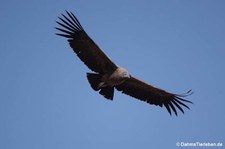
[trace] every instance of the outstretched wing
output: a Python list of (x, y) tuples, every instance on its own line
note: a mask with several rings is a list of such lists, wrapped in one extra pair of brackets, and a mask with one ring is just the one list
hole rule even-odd
[(193, 102), (184, 99), (181, 97), (185, 97), (191, 94), (192, 94), (191, 90), (189, 91), (184, 95), (180, 95), (169, 93), (163, 90), (152, 86), (148, 84), (133, 77), (130, 78), (120, 85), (115, 87), (118, 90), (123, 92), (121, 93), (124, 93), (133, 97), (146, 102), (150, 104), (156, 105), (161, 107), (165, 106), (167, 110), (170, 114), (171, 116), (171, 111), (173, 111), (177, 116), (177, 107), (183, 114), (184, 112), (183, 107), (190, 108), (184, 103), (191, 103)]
[(82, 61), (86, 64), (88, 68), (95, 72), (102, 73), (113, 72), (117, 67), (102, 51), (87, 34), (73, 13), (70, 12), (70, 13), (66, 11), (67, 15), (68, 16), (66, 16), (62, 14), (62, 19), (60, 16), (59, 18), (62, 22), (55, 21), (63, 28), (59, 28), (57, 27), (55, 28), (63, 33), (57, 33), (57, 35), (62, 36), (68, 38), (68, 41), (70, 45), (73, 50)]

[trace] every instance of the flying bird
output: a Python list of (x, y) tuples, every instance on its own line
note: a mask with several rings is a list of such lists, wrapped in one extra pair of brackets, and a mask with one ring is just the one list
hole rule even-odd
[(62, 33), (56, 33), (57, 35), (62, 36), (68, 39), (70, 46), (80, 59), (92, 72), (87, 74), (87, 78), (93, 90), (97, 91), (107, 99), (113, 100), (114, 92), (115, 89), (123, 93), (150, 104), (166, 108), (170, 115), (173, 111), (176, 115), (178, 114), (177, 109), (184, 113), (183, 107), (190, 109), (185, 103), (193, 103), (183, 98), (193, 93), (190, 89), (187, 93), (181, 95), (177, 94), (170, 93), (164, 90), (157, 88), (134, 77), (125, 69), (115, 64), (99, 47), (88, 35), (83, 28), (73, 13), (66, 11), (67, 15), (62, 14), (62, 16), (57, 18), (61, 21), (56, 21), (61, 28), (54, 27)]

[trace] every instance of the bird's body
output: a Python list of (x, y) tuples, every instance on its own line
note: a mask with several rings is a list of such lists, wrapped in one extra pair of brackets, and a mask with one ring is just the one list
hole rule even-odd
[(88, 68), (96, 73), (87, 73), (87, 78), (92, 88), (97, 91), (107, 99), (113, 100), (114, 90), (115, 89), (133, 97), (151, 104), (157, 105), (161, 107), (165, 106), (170, 115), (172, 110), (177, 116), (177, 108), (184, 113), (182, 106), (189, 108), (184, 102), (193, 103), (189, 101), (182, 98), (193, 93), (189, 91), (184, 95), (179, 95), (167, 92), (161, 89), (157, 88), (138, 79), (129, 74), (129, 72), (125, 69), (116, 65), (95, 43), (87, 34), (73, 13), (66, 12), (68, 16), (62, 15), (65, 19), (59, 18), (63, 23), (57, 22), (63, 29), (59, 28), (55, 28), (64, 34), (58, 33), (56, 34), (68, 38), (68, 41), (71, 47), (77, 55), (84, 63)]
[(96, 91), (101, 90), (100, 92), (104, 97), (108, 99), (113, 100), (113, 95), (114, 89), (115, 87), (120, 85), (126, 81), (126, 80), (130, 78), (130, 73), (129, 75), (128, 71), (121, 67), (118, 67), (114, 72), (110, 73), (101, 74), (87, 73), (87, 77), (90, 84), (92, 88)]
[(103, 76), (103, 80), (107, 86), (115, 87), (121, 84), (125, 81), (130, 78), (130, 76), (129, 72), (125, 69), (121, 67), (118, 67), (113, 73), (108, 76), (107, 75)]

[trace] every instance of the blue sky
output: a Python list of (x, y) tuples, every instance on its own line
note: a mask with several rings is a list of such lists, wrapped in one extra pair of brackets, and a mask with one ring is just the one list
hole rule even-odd
[[(103, 1), (99, 0), (93, 1), (55, 1), (51, 0), (39, 1), (29, 1), (1, 0), (0, 5), (0, 16), (1, 20), (0, 37), (0, 126), (0, 148), (5, 149), (63, 149), (86, 148), (98, 149), (105, 148), (109, 149), (122, 148), (136, 149), (163, 148), (176, 148), (176, 142), (210, 142), (214, 143), (221, 142), (225, 145), (225, 124), (224, 117), (225, 93), (224, 89), (225, 79), (225, 2), (221, 0), (202, 0), (146, 1), (142, 0), (124, 1), (117, 0), (111, 1)], [(187, 98), (195, 103), (190, 106), (191, 110), (186, 110), (184, 115), (180, 112), (178, 117), (169, 115), (166, 109), (148, 105), (116, 91), (113, 102), (106, 100), (100, 95), (92, 90), (86, 78), (86, 72), (91, 72), (73, 53), (66, 40), (55, 35), (56, 19), (66, 10), (72, 11), (76, 15), (88, 34), (118, 65), (126, 68), (133, 75), (147, 82), (171, 92), (178, 93), (183, 93), (192, 88), (195, 93)]]

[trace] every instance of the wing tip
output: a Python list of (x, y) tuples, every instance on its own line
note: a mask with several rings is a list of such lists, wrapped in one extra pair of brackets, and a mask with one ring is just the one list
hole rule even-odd
[(78, 32), (84, 31), (84, 30), (80, 23), (76, 17), (73, 13), (66, 10), (65, 11), (67, 15), (67, 16), (61, 13), (61, 16), (63, 17), (58, 17), (59, 20), (62, 20), (60, 21), (56, 21), (57, 24), (63, 28), (56, 27), (54, 28), (64, 33), (67, 33), (65, 34), (56, 33), (56, 35), (59, 35), (67, 38), (71, 38), (72, 35), (77, 33)]
[(177, 117), (178, 115), (177, 109), (179, 109), (179, 112), (180, 110), (183, 114), (185, 113), (183, 109), (183, 107), (184, 107), (190, 110), (190, 108), (186, 103), (194, 104), (192, 103), (194, 102), (184, 99), (183, 98), (193, 94), (194, 92), (191, 90), (187, 91), (186, 93), (182, 94), (173, 94), (172, 98), (168, 101), (163, 103), (164, 107), (167, 109), (168, 113), (172, 116), (172, 111)]

